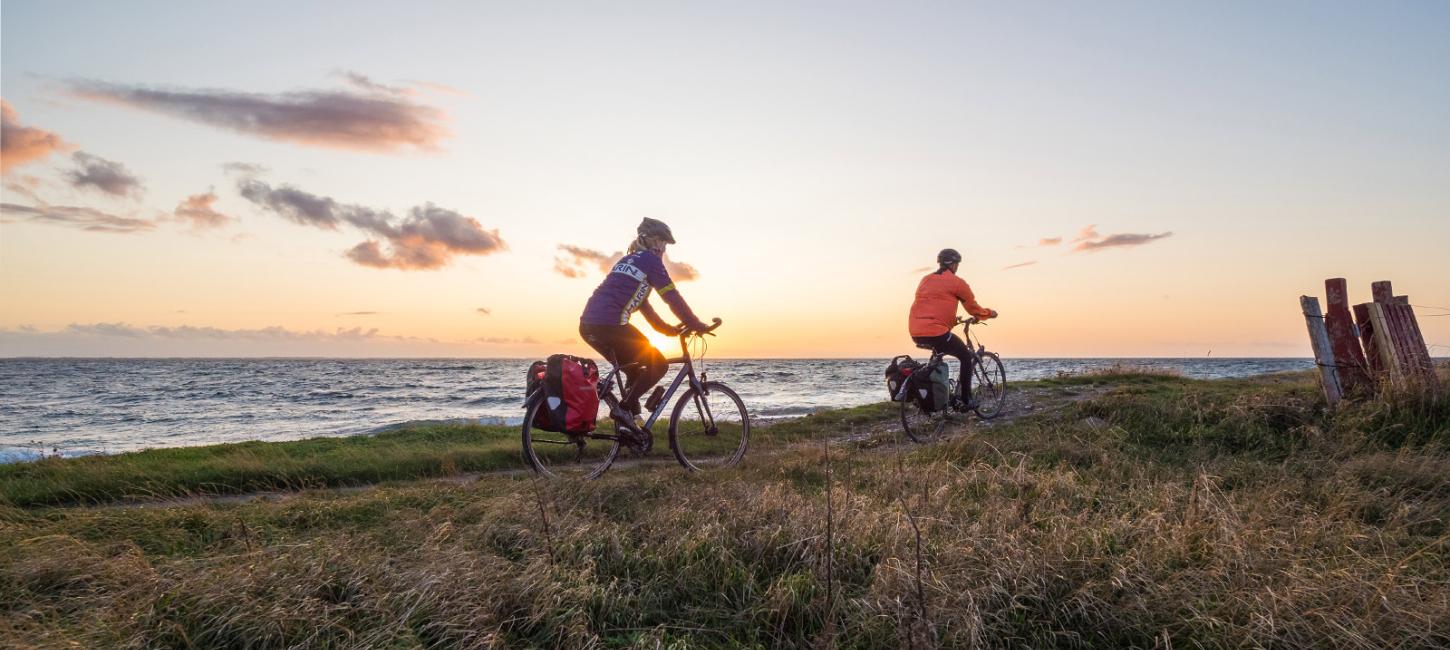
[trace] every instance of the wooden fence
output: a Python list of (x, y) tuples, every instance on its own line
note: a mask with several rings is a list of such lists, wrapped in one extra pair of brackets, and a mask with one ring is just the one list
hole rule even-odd
[(1301, 296), (1300, 301), (1327, 401), (1333, 406), (1347, 395), (1369, 395), (1385, 383), (1398, 387), (1417, 385), (1437, 386), (1438, 382), (1429, 352), (1407, 296), (1394, 296), (1390, 281), (1373, 282), (1371, 286), (1372, 301), (1350, 306), (1347, 297), (1347, 282), (1342, 277), (1325, 280), (1327, 311), (1322, 311), (1317, 297)]

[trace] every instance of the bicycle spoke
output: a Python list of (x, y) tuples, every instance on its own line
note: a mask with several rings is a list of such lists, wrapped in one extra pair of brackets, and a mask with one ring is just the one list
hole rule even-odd
[(974, 409), (979, 416), (987, 420), (998, 415), (1005, 405), (1006, 389), (1006, 381), (1005, 370), (1001, 363), (1000, 358), (992, 353), (984, 353), (981, 358), (981, 362), (974, 373), (978, 378), (980, 390), (977, 394), (978, 398), (978, 406)]
[(577, 436), (538, 429), (533, 426), (541, 404), (535, 401), (526, 412), (526, 419), (521, 429), (525, 460), (537, 473), (552, 477), (596, 478), (606, 470), (617, 456), (619, 447), (617, 437), (604, 434), (592, 433)]
[(748, 446), (749, 422), (744, 405), (733, 391), (715, 381), (704, 384), (705, 393), (693, 390), (677, 405), (670, 422), (670, 435), (671, 447), (679, 461), (688, 469), (696, 471), (731, 466), (739, 462)]

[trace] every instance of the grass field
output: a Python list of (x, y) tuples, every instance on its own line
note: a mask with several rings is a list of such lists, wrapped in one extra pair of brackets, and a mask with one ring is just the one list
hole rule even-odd
[[(0, 467), (0, 645), (75, 647), (895, 647), (1445, 647), (1450, 642), (1450, 400), (1443, 394), (1400, 395), (1328, 412), (1309, 374), (1209, 382), (1122, 372), (1045, 381), (1023, 389), (1074, 396), (1063, 406), (987, 427), (969, 422), (929, 445), (894, 445), (894, 410), (886, 405), (830, 412), (762, 428), (742, 468), (691, 476), (669, 462), (618, 467), (596, 482), (537, 481), (522, 473), (484, 474), (476, 482), (413, 480), (519, 466), (514, 430), (437, 426), (364, 438), (220, 446)], [(378, 483), (365, 491), (306, 490), (284, 498), (162, 507), (53, 507), (57, 504), (97, 504), (137, 495), (228, 494), (263, 489)]]

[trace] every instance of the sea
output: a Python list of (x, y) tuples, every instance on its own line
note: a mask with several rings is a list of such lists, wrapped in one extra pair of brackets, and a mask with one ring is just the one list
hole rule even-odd
[[(53, 455), (72, 456), (258, 440), (279, 441), (324, 436), (365, 435), (425, 420), (517, 425), (522, 420), (525, 376), (530, 359), (0, 359), (0, 462), (22, 462)], [(887, 399), (883, 378), (885, 359), (818, 359), (707, 360), (704, 365), (709, 377), (734, 387), (754, 416), (771, 419), (798, 416), (825, 409), (873, 403)], [(1040, 379), (1121, 365), (1174, 371), (1190, 378), (1226, 378), (1311, 369), (1313, 360), (1286, 358), (1132, 358), (1004, 359), (1009, 381)]]

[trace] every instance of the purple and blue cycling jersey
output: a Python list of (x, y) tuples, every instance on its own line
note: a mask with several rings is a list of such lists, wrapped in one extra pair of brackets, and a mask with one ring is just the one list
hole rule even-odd
[[(595, 325), (627, 325), (633, 312), (644, 308), (647, 318), (654, 315), (646, 301), (652, 288), (658, 292), (674, 314), (687, 324), (695, 328), (703, 325), (676, 290), (660, 255), (650, 250), (642, 250), (625, 256), (617, 262), (590, 298), (581, 317), (581, 323)], [(656, 318), (650, 318), (652, 325), (660, 326)]]

